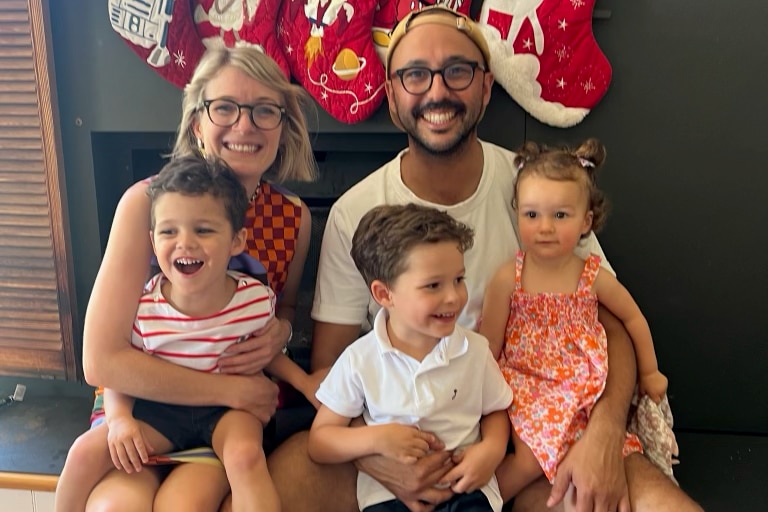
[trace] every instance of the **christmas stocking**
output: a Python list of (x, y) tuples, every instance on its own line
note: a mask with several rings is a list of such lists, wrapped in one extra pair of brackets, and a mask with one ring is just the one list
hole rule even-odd
[(471, 4), (471, 0), (441, 0), (433, 1), (401, 0), (379, 0), (373, 22), (373, 40), (378, 54), (382, 63), (386, 63), (386, 54), (389, 43), (389, 33), (399, 21), (412, 11), (430, 5), (444, 4), (454, 10), (468, 16)]
[(143, 10), (132, 8), (131, 2), (119, 0), (108, 0), (110, 21), (114, 30), (123, 37), (130, 48), (150, 65), (157, 73), (178, 87), (182, 87), (188, 83), (193, 71), (205, 49), (198, 36), (191, 12), (191, 0), (157, 0), (156, 8)]
[(293, 76), (334, 118), (346, 123), (360, 122), (374, 113), (385, 97), (384, 84), (384, 70), (375, 50), (371, 35), (372, 23), (377, 0), (283, 0), (278, 20), (278, 35)]
[(559, 127), (568, 127), (579, 123), (601, 99), (607, 91), (612, 75), (610, 63), (598, 46), (593, 34), (591, 21), (595, 0), (485, 0), (481, 9), (480, 22), (491, 51), (492, 69), (497, 82), (531, 115), (542, 122)]
[(277, 37), (276, 28), (281, 0), (194, 0), (195, 6), (194, 17), (198, 33), (206, 47), (214, 47), (222, 44), (230, 47), (244, 45), (254, 45), (266, 53), (280, 66), (287, 78), (290, 78), (290, 69)]

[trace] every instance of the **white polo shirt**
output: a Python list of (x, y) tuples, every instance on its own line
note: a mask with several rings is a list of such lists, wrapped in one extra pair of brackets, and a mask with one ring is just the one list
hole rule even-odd
[[(396, 349), (390, 343), (386, 329), (387, 312), (383, 309), (376, 315), (373, 330), (347, 347), (318, 389), (316, 396), (326, 406), (338, 415), (353, 418), (362, 415), (367, 425), (395, 423), (418, 426), (421, 430), (434, 432), (450, 451), (477, 442), (480, 437), (479, 422), (482, 416), (507, 408), (512, 400), (512, 391), (504, 379), (489, 349), (487, 340), (480, 335), (457, 325), (453, 334), (440, 340), (436, 346), (422, 361), (418, 361)], [(357, 496), (360, 509), (396, 498), (386, 488), (367, 474), (359, 472), (357, 484)], [(503, 504), (495, 477), (482, 489), (494, 511), (500, 511)]]

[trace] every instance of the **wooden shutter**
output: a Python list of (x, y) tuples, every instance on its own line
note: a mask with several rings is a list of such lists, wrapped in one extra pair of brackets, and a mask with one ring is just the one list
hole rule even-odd
[(50, 59), (50, 30), (46, 31), (43, 0), (0, 0), (0, 374), (75, 379), (76, 375), (74, 352), (72, 308), (74, 293), (67, 221), (59, 139), (54, 121), (53, 65)]

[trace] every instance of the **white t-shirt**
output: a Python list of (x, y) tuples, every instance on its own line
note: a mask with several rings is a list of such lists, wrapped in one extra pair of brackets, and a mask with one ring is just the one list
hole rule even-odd
[[(353, 418), (362, 415), (367, 425), (395, 423), (418, 426), (421, 430), (433, 432), (444, 442), (448, 451), (478, 442), (480, 437), (479, 422), (482, 416), (507, 408), (512, 400), (512, 391), (502, 375), (488, 347), (488, 341), (480, 335), (457, 325), (453, 334), (442, 339), (421, 362), (396, 349), (391, 345), (386, 328), (387, 310), (381, 310), (376, 316), (373, 330), (347, 347), (335, 363), (316, 393), (317, 399), (338, 415)], [(396, 498), (385, 487), (366, 474), (358, 472), (357, 495), (360, 509)], [(495, 476), (482, 489), (494, 511), (501, 510), (502, 502)]]
[[(470, 226), (475, 231), (474, 246), (465, 253), (466, 278), (469, 300), (459, 319), (459, 325), (476, 331), (486, 286), (500, 266), (514, 256), (520, 247), (515, 214), (512, 207), (513, 185), (517, 172), (514, 162), (515, 153), (490, 143), (481, 141), (484, 158), (483, 172), (475, 193), (466, 200), (454, 205), (440, 205), (419, 199), (402, 181), (399, 161), (408, 149), (361, 181), (341, 196), (331, 209), (326, 225), (321, 249), (312, 315), (313, 320), (338, 324), (353, 325), (359, 323), (363, 329), (368, 330), (379, 306), (372, 298), (350, 255), (352, 238), (362, 216), (377, 205), (415, 203), (445, 211), (454, 218)], [(612, 272), (595, 236), (592, 234), (577, 247), (577, 254), (585, 258), (591, 253), (600, 254), (605, 268)]]

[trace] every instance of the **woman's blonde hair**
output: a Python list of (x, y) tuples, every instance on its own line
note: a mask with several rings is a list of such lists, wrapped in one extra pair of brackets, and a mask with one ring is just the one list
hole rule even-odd
[(203, 105), (205, 90), (210, 81), (214, 79), (225, 66), (232, 66), (277, 92), (282, 96), (286, 113), (284, 117), (280, 144), (275, 161), (267, 171), (271, 173), (277, 181), (312, 181), (316, 175), (316, 166), (309, 138), (306, 120), (302, 108), (307, 108), (311, 105), (307, 93), (301, 88), (289, 82), (279, 67), (270, 57), (254, 47), (239, 47), (210, 49), (204, 54), (196, 68), (191, 80), (184, 88), (182, 104), (182, 117), (178, 130), (176, 141), (171, 157), (187, 156), (199, 153), (198, 142), (192, 128), (195, 116), (204, 115), (205, 110)]

